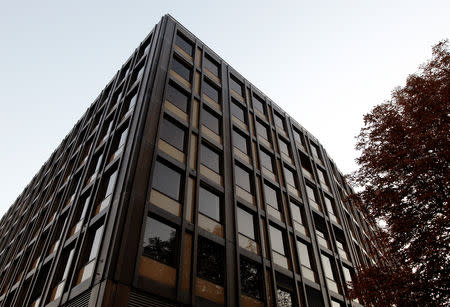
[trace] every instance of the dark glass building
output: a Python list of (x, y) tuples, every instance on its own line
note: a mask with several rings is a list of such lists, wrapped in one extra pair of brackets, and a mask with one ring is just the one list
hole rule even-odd
[(346, 283), (351, 281), (355, 268), (372, 260), (368, 254), (367, 235), (372, 228), (362, 215), (345, 197), (352, 191), (320, 143), (298, 123), (169, 15), (163, 17), (101, 93), (0, 221), (0, 306), (244, 306), (356, 306), (360, 303), (345, 300)]

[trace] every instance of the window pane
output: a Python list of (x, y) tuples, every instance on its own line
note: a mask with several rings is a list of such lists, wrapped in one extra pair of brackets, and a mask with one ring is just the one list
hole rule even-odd
[(280, 151), (285, 154), (289, 156), (290, 156), (290, 154), (288, 146), (286, 142), (281, 139), (279, 139), (279, 143)]
[(100, 246), (100, 242), (103, 230), (103, 225), (96, 230), (92, 244), (91, 249), (89, 256), (88, 262), (89, 262), (95, 258), (97, 257), (98, 251)]
[(183, 63), (179, 60), (177, 58), (173, 58), (171, 69), (173, 70), (179, 75), (186, 80), (190, 82), (191, 80), (191, 70), (187, 65)]
[(266, 203), (277, 210), (279, 210), (278, 195), (276, 191), (272, 188), (266, 184), (264, 184), (264, 191), (265, 195)]
[(260, 150), (260, 158), (262, 166), (268, 170), (272, 172), (273, 172), (273, 165), (271, 156), (270, 156), (264, 152), (265, 151)]
[(240, 258), (240, 266), (241, 288), (241, 292), (252, 297), (259, 299), (261, 298), (260, 281), (260, 271), (257, 264), (243, 258)]
[(270, 226), (270, 230), (271, 240), (272, 249), (280, 254), (285, 255), (284, 243), (282, 231), (272, 226)]
[(186, 39), (178, 34), (177, 33), (176, 41), (176, 45), (177, 45), (189, 55), (192, 56), (193, 54), (193, 45)]
[(232, 76), (230, 78), (230, 88), (236, 92), (238, 94), (242, 96), (242, 84)]
[(234, 146), (244, 153), (247, 154), (248, 154), (248, 148), (247, 139), (239, 133), (233, 130), (233, 140)]
[(156, 161), (154, 173), (153, 178), (153, 188), (166, 195), (178, 201), (179, 200), (181, 179), (181, 174), (158, 161)]
[(220, 122), (219, 118), (212, 114), (208, 111), (204, 109), (202, 111), (202, 123), (211, 130), (217, 134), (220, 134)]
[(199, 194), (199, 212), (215, 220), (220, 222), (221, 220), (220, 197), (217, 195), (207, 190), (202, 187), (200, 187)]
[(205, 145), (203, 143), (201, 146), (201, 163), (217, 173), (220, 173), (220, 155)]
[(176, 88), (170, 84), (169, 84), (167, 88), (167, 100), (169, 101), (180, 109), (184, 112), (186, 113), (189, 100), (189, 97)]
[(258, 110), (262, 113), (265, 114), (264, 105), (264, 101), (260, 98), (258, 96), (254, 95), (253, 98), (253, 105), (254, 109)]
[(282, 289), (277, 289), (277, 297), (278, 307), (290, 307), (294, 306), (294, 303), (292, 293), (286, 290)]
[(274, 119), (275, 125), (283, 129), (284, 131), (284, 120), (276, 113), (274, 113)]
[(334, 277), (332, 268), (330, 260), (327, 256), (324, 256), (323, 254), (321, 255), (323, 266), (324, 272), (326, 277), (330, 279), (334, 280)]
[(217, 244), (204, 238), (199, 236), (198, 243), (198, 262), (197, 275), (202, 278), (210, 281), (214, 283), (219, 285), (223, 285), (224, 281), (224, 250), (223, 246)]
[(303, 224), (302, 219), (300, 208), (299, 206), (291, 202), (290, 201), (291, 212), (293, 219), (301, 224)]
[(238, 227), (239, 233), (240, 233), (254, 240), (255, 240), (254, 225), (253, 215), (244, 210), (240, 208), (237, 208), (238, 222)]
[(160, 131), (160, 138), (164, 140), (168, 143), (172, 145), (181, 151), (184, 151), (184, 148), (185, 134), (184, 130), (165, 118), (163, 118)]
[(144, 250), (144, 255), (171, 266), (176, 266), (176, 229), (150, 217), (147, 217), (147, 221), (143, 244)]
[(237, 102), (232, 101), (231, 105), (231, 109), (232, 115), (233, 115), (240, 120), (245, 123), (246, 123), (245, 117), (245, 113), (243, 109), (239, 106)]
[(205, 80), (203, 84), (203, 93), (213, 100), (219, 103), (220, 101), (220, 94), (218, 89), (217, 89), (207, 81)]
[(116, 171), (112, 174), (111, 174), (108, 180), (108, 183), (107, 188), (105, 193), (105, 197), (111, 194), (113, 191), (115, 184), (117, 175), (117, 171)]
[(308, 249), (307, 245), (299, 241), (297, 241), (297, 245), (299, 253), (299, 258), (301, 265), (302, 265), (311, 269), (312, 269), (311, 263), (310, 261)]
[(267, 128), (258, 121), (256, 121), (256, 130), (258, 134), (259, 135), (263, 137), (264, 139), (269, 140), (267, 129)]
[(238, 166), (235, 166), (235, 170), (236, 184), (249, 192), (251, 192), (251, 188), (250, 177), (249, 173)]
[(219, 76), (219, 65), (216, 61), (206, 54), (205, 55), (205, 59), (204, 64), (206, 69), (207, 69), (216, 76)]

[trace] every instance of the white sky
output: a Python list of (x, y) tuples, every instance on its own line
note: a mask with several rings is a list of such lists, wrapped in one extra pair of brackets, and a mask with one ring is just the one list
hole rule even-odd
[(347, 173), (355, 169), (355, 137), (362, 125), (362, 116), (374, 106), (388, 99), (393, 88), (404, 84), (407, 75), (416, 72), (419, 65), (431, 57), (431, 46), (450, 35), (450, 1), (203, 1), (74, 1), (10, 1), (2, 0), (0, 6), (0, 215), (2, 216), (106, 84), (162, 16), (168, 12), (317, 137), (342, 171)]

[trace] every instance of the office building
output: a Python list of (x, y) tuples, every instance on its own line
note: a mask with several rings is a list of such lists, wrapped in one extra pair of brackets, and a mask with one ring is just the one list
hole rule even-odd
[(87, 110), (0, 221), (0, 306), (222, 306), (359, 306), (358, 302), (345, 299), (346, 283), (351, 281), (355, 268), (370, 261), (366, 239), (372, 227), (346, 197), (352, 191), (319, 141), (197, 38), (167, 14), (158, 23)]

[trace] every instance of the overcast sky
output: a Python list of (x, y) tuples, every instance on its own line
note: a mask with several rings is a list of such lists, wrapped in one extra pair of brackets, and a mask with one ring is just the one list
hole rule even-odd
[(374, 106), (388, 99), (393, 88), (404, 84), (408, 74), (416, 72), (419, 65), (431, 57), (431, 45), (450, 36), (450, 1), (216, 1), (71, 1), (4, 1), (0, 2), (0, 204), (0, 216), (2, 216), (106, 84), (163, 15), (169, 13), (173, 16), (319, 139), (341, 170), (346, 174), (356, 168), (355, 136), (363, 124), (362, 116)]

